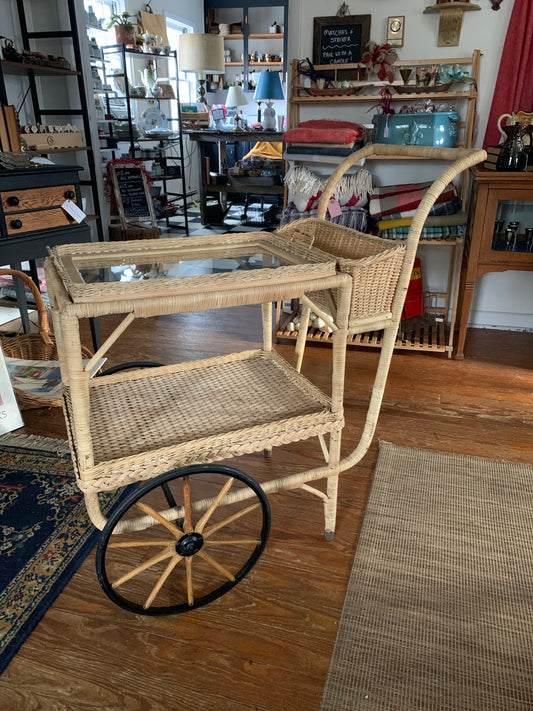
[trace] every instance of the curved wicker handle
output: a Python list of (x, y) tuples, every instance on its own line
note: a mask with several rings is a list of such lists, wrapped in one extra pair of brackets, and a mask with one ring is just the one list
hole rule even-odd
[(40, 335), (44, 343), (51, 345), (53, 341), (50, 335), (50, 329), (48, 320), (47, 311), (44, 301), (37, 287), (31, 278), (24, 273), (17, 270), (9, 269), (0, 269), (0, 275), (9, 275), (20, 278), (30, 290), (34, 296), (38, 312), (39, 328)]
[(350, 167), (364, 158), (371, 157), (378, 157), (386, 159), (388, 157), (400, 157), (455, 161), (461, 161), (458, 173), (486, 159), (486, 153), (479, 149), (445, 148), (381, 144), (368, 144), (358, 151), (354, 152), (344, 159), (330, 177), (324, 189), (319, 201), (317, 213), (317, 218), (325, 219), (328, 203), (341, 178)]

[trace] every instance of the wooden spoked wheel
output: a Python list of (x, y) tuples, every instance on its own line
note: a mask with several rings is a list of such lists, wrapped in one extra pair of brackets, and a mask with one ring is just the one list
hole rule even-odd
[(230, 590), (245, 577), (258, 560), (266, 544), (270, 528), (270, 508), (264, 491), (251, 477), (233, 468), (215, 465), (196, 465), (171, 471), (156, 478), (129, 494), (110, 516), (99, 540), (96, 557), (97, 575), (103, 590), (114, 603), (132, 612), (145, 615), (162, 615), (186, 612), (210, 603)]

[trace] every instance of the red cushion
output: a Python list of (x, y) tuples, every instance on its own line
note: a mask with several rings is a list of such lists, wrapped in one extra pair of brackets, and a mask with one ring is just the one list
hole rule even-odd
[(293, 129), (286, 131), (283, 135), (283, 141), (287, 143), (343, 143), (350, 144), (359, 139), (364, 133), (364, 128), (358, 124), (346, 121), (339, 121), (323, 119), (318, 119), (302, 122)]
[(324, 129), (333, 128), (352, 128), (358, 130), (362, 135), (363, 131), (363, 127), (356, 123), (342, 120), (322, 119), (314, 119), (301, 122), (295, 127), (297, 128), (301, 127), (310, 128), (320, 128)]

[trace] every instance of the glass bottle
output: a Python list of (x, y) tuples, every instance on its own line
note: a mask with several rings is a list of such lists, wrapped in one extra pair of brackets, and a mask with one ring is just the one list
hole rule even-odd
[(506, 135), (506, 139), (504, 143), (501, 147), (496, 166), (496, 171), (522, 171), (526, 168), (528, 157), (523, 141), (524, 127), (519, 124), (514, 124), (501, 127)]

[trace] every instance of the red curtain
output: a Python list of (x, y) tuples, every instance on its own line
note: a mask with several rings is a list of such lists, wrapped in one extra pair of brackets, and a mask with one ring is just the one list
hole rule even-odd
[(483, 147), (498, 145), (500, 138), (497, 123), (499, 116), (505, 113), (512, 113), (520, 110), (528, 112), (533, 111), (533, 4), (532, 0), (515, 0), (508, 28), (490, 112)]

